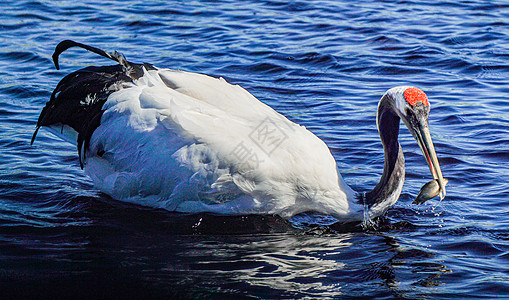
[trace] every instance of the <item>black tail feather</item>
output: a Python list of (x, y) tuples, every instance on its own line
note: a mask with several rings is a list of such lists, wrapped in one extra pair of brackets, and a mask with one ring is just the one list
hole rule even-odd
[(36, 126), (36, 128), (31, 139), (30, 145), (33, 145), (34, 142), (37, 134), (40, 128), (40, 126)]
[(78, 134), (77, 142), (80, 165), (83, 168), (86, 153), (89, 146), (92, 134), (99, 125), (103, 112), (102, 107), (111, 93), (124, 88), (123, 83), (130, 83), (144, 75), (145, 70), (156, 70), (152, 64), (139, 64), (128, 62), (124, 56), (116, 51), (109, 53), (100, 49), (70, 40), (64, 40), (58, 44), (52, 57), (56, 68), (60, 68), (58, 60), (60, 54), (72, 47), (79, 47), (115, 61), (119, 65), (95, 67), (91, 66), (74, 72), (64, 77), (59, 83), (51, 95), (50, 100), (41, 111), (31, 142), (33, 144), (40, 127), (58, 124), (71, 126)]
[(59, 70), (59, 64), (58, 59), (60, 54), (72, 47), (79, 47), (97, 54), (115, 61), (126, 68), (129, 64), (123, 55), (115, 51), (111, 54), (101, 49), (80, 43), (70, 40), (64, 40), (57, 45), (55, 49), (53, 56), (52, 54), (53, 61), (57, 70)]

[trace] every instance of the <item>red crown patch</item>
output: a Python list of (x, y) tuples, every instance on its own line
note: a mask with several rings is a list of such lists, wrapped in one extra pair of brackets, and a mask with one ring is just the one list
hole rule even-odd
[(411, 105), (414, 106), (419, 102), (427, 106), (429, 106), (429, 102), (427, 97), (425, 93), (421, 90), (417, 88), (413, 87), (409, 88), (407, 88), (404, 92), (404, 97), (407, 102)]

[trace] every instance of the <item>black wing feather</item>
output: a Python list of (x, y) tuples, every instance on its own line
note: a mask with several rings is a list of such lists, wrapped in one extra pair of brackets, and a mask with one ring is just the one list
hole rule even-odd
[(81, 167), (83, 168), (83, 156), (87, 150), (93, 133), (99, 125), (103, 111), (102, 107), (110, 94), (125, 87), (125, 83), (131, 83), (143, 75), (143, 69), (152, 70), (156, 69), (152, 64), (137, 64), (128, 62), (124, 56), (115, 51), (113, 55), (100, 49), (69, 40), (65, 40), (58, 44), (53, 55), (55, 66), (59, 70), (58, 56), (63, 52), (72, 47), (79, 47), (116, 61), (120, 65), (106, 66), (92, 66), (74, 72), (64, 77), (58, 84), (40, 115), (31, 142), (33, 143), (40, 127), (58, 124), (67, 125), (73, 128), (78, 134), (77, 144)]

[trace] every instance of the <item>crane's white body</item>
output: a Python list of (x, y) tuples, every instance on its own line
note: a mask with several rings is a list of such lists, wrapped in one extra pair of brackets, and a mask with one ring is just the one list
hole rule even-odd
[[(93, 133), (85, 160), (85, 171), (100, 190), (116, 199), (174, 211), (191, 213), (206, 212), (231, 215), (248, 214), (278, 214), (284, 217), (290, 217), (301, 212), (310, 211), (331, 215), (342, 221), (359, 220), (364, 219), (364, 205), (359, 204), (355, 192), (347, 186), (337, 170), (336, 162), (325, 143), (304, 127), (294, 123), (257, 99), (238, 85), (232, 85), (223, 80), (200, 74), (164, 69), (148, 70), (132, 84), (125, 84), (124, 88), (111, 94), (104, 105), (100, 126)], [(63, 130), (59, 127), (54, 132), (69, 140), (77, 140), (72, 130)]]

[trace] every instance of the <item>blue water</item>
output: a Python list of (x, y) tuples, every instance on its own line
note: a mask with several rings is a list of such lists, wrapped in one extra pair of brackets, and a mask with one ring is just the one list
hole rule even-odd
[[(1, 297), (151, 297), (214, 298), (237, 297), (275, 298), (362, 297), (425, 299), (461, 297), (478, 298), (509, 297), (509, 4), (502, 1), (354, 1), (155, 1), (37, 1), (6, 1), (0, 4), (0, 287)], [(280, 112), (313, 131), (328, 144), (347, 183), (359, 191), (367, 191), (377, 183), (383, 167), (383, 153), (374, 121), (378, 101), (387, 88), (399, 85), (416, 85), (427, 93), (431, 103), (430, 126), (444, 176), (449, 179), (446, 199), (434, 199), (420, 206), (410, 204), (422, 185), (432, 178), (415, 141), (402, 125), (400, 140), (406, 156), (407, 179), (398, 203), (369, 228), (315, 225), (307, 225), (305, 216), (289, 222), (274, 216), (228, 218), (207, 215), (185, 216), (118, 202), (97, 191), (79, 167), (76, 149), (42, 129), (33, 147), (29, 144), (39, 113), (59, 80), (70, 72), (89, 65), (103, 65), (111, 62), (81, 50), (70, 50), (61, 57), (61, 72), (54, 69), (50, 57), (56, 44), (65, 38), (124, 53), (130, 61), (221, 76), (243, 87)]]

